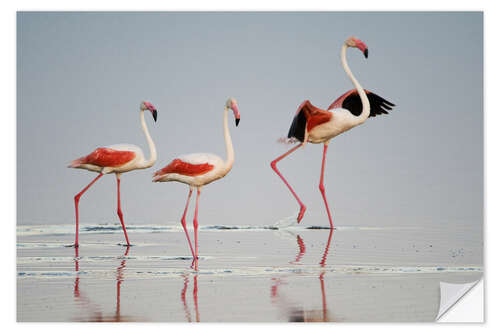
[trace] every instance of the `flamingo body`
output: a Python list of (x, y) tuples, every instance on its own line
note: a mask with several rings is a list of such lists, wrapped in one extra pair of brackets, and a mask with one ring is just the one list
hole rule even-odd
[(69, 167), (84, 169), (105, 174), (112, 173), (123, 173), (137, 169), (144, 168), (144, 164), (145, 158), (142, 149), (137, 146), (130, 144), (120, 144), (107, 147), (96, 148), (91, 154), (72, 161)]
[(153, 182), (163, 182), (176, 181), (184, 183), (191, 186), (197, 187), (205, 185), (223, 177), (231, 170), (226, 168), (225, 167), (225, 162), (217, 155), (206, 153), (195, 153), (177, 157), (165, 167), (154, 174)]
[[(323, 110), (315, 106), (308, 100), (304, 101), (299, 107), (293, 121), (288, 134), (288, 139), (293, 137), (302, 142), (308, 142), (316, 144), (326, 142), (365, 121), (359, 117), (362, 111), (362, 104), (360, 96), (356, 90), (352, 89), (343, 94), (332, 103), (327, 110)], [(391, 111), (394, 104), (375, 94), (365, 89), (370, 105), (370, 118), (380, 114), (387, 114), (390, 109)]]

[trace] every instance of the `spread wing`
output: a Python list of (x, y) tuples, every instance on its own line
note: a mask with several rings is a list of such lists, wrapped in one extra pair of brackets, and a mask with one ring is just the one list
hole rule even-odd
[(330, 112), (320, 109), (311, 104), (310, 100), (305, 100), (299, 107), (293, 120), (288, 133), (288, 138), (295, 138), (300, 141), (303, 142), (305, 138), (306, 128), (308, 132), (315, 127), (330, 120), (332, 116)]
[[(329, 106), (328, 111), (337, 108), (343, 108), (349, 110), (353, 115), (358, 116), (362, 113), (362, 102), (357, 90), (353, 89), (347, 92), (338, 98)], [(396, 105), (383, 98), (376, 94), (365, 89), (370, 105), (370, 117), (374, 117), (381, 114), (387, 114)]]

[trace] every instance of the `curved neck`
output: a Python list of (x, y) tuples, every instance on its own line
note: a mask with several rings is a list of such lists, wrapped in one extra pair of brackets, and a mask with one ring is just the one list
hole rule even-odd
[(226, 172), (227, 172), (231, 169), (234, 162), (234, 151), (230, 134), (228, 126), (228, 107), (225, 107), (224, 114), (223, 123), (224, 121), (224, 136), (226, 147), (226, 159), (225, 164)]
[(344, 43), (342, 47), (341, 53), (341, 57), (342, 65), (346, 73), (351, 80), (361, 99), (363, 109), (361, 114), (356, 118), (359, 118), (361, 122), (364, 122), (368, 117), (370, 113), (370, 106), (368, 98), (365, 91), (356, 79), (352, 73), (347, 63), (346, 56), (347, 45)]
[(150, 157), (149, 159), (144, 161), (143, 166), (143, 168), (148, 168), (152, 166), (156, 161), (157, 159), (157, 154), (156, 150), (155, 145), (149, 133), (144, 117), (144, 110), (141, 110), (140, 117), (142, 127), (147, 140), (150, 152)]

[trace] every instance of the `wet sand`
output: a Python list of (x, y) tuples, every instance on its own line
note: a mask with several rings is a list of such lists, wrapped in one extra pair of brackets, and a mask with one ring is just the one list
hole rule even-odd
[(129, 248), (117, 244), (124, 241), (120, 225), (82, 225), (79, 250), (66, 246), (73, 243), (74, 225), (18, 226), (17, 253), (17, 321), (85, 321), (242, 322), (309, 321), (434, 321), (439, 309), (439, 282), (465, 283), (477, 280), (482, 276), (482, 235), (480, 231), (456, 229), (451, 232), (434, 228), (390, 228), (338, 227), (335, 231), (307, 226), (296, 226), (286, 220), (275, 225), (260, 227), (204, 225), (199, 232), (200, 250), (199, 272), (192, 270), (190, 254), (182, 229), (178, 226), (135, 225), (128, 228), (130, 240), (135, 245)]

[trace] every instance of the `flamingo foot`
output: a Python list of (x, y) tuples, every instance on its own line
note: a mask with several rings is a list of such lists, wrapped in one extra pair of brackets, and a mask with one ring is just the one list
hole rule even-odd
[(135, 246), (133, 244), (127, 243), (128, 244), (117, 243), (118, 246), (129, 247)]
[(305, 205), (301, 205), (301, 206), (297, 219), (297, 223), (300, 223), (304, 215), (306, 210), (306, 206)]
[(194, 258), (194, 256), (192, 262), (192, 263), (190, 267), (191, 268), (193, 268), (199, 257)]
[(71, 244), (69, 245), (65, 245), (65, 247), (70, 247), (77, 248), (80, 246), (77, 244)]

